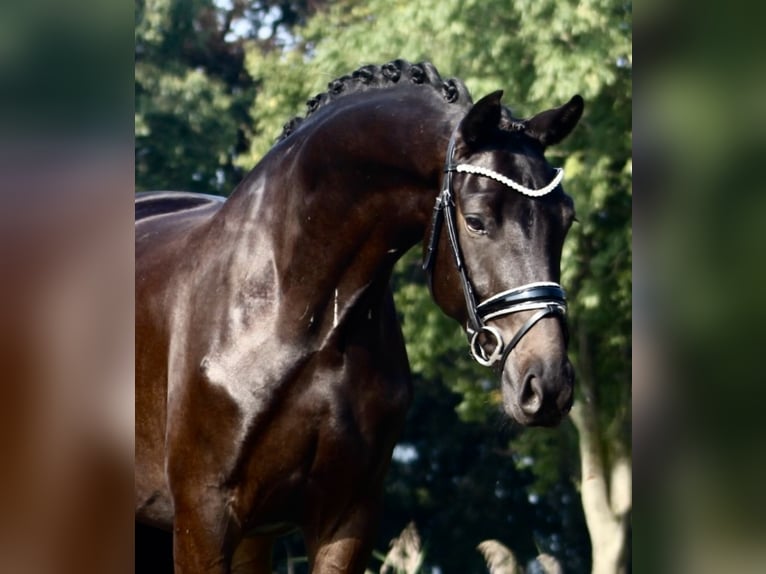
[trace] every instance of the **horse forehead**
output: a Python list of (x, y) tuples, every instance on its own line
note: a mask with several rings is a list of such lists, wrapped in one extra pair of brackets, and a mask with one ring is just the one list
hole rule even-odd
[(524, 134), (504, 133), (484, 149), (480, 149), (468, 160), (472, 164), (492, 169), (504, 173), (522, 169), (533, 170), (546, 170), (548, 165), (543, 151), (538, 144)]

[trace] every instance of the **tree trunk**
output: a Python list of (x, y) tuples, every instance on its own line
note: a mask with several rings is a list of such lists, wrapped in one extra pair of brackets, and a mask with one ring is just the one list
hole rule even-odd
[(580, 359), (578, 378), (583, 396), (572, 409), (571, 418), (578, 431), (582, 471), (581, 480), (581, 497), (592, 546), (592, 574), (624, 574), (627, 570), (626, 542), (628, 513), (631, 507), (631, 462), (627, 456), (616, 458), (610, 470), (606, 468), (603, 455), (602, 435), (599, 431), (593, 377), (585, 328), (579, 329)]

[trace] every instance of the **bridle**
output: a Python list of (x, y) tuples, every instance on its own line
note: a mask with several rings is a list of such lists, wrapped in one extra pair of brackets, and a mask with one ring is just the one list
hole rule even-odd
[[(534, 197), (540, 197), (552, 191), (558, 186), (563, 176), (563, 170), (559, 168), (556, 175), (548, 185), (539, 189), (530, 189), (492, 170), (468, 164), (454, 164), (454, 156), (457, 128), (451, 136), (446, 155), (444, 185), (436, 201), (433, 214), (430, 239), (422, 268), (427, 272), (433, 292), (433, 269), (442, 226), (446, 220), (447, 235), (464, 294), (468, 317), (467, 332), (469, 339), (471, 356), (481, 365), (490, 367), (498, 364), (502, 368), (511, 352), (527, 332), (538, 322), (549, 315), (560, 319), (566, 336), (566, 301), (564, 289), (555, 282), (534, 282), (495, 294), (477, 305), (473, 288), (468, 276), (457, 235), (456, 212), (453, 189), (453, 173), (458, 172), (477, 174), (494, 179), (522, 194)], [(530, 316), (506, 345), (499, 330), (486, 322), (498, 317), (519, 312), (533, 310), (537, 312)], [(488, 353), (485, 349), (489, 339), (494, 339), (494, 348)]]

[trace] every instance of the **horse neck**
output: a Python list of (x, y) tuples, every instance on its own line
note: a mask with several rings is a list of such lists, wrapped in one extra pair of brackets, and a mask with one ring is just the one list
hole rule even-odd
[[(447, 145), (453, 128), (462, 111), (441, 102), (424, 101), (419, 94), (407, 94), (394, 102), (379, 93), (367, 97), (353, 98), (320, 112), (291, 136), (276, 146), (229, 199), (230, 207), (249, 218), (250, 237), (242, 235), (238, 240), (272, 256), (279, 291), (285, 300), (301, 301), (301, 305), (286, 311), (285, 322), (298, 322), (317, 315), (331, 316), (336, 324), (344, 308), (375, 288), (387, 285), (394, 262), (413, 245), (422, 239), (429, 222), (441, 179)], [(268, 249), (260, 247), (266, 241)]]

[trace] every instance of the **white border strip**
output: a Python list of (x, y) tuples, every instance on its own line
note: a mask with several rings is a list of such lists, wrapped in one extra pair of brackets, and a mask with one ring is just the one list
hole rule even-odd
[(539, 302), (521, 303), (508, 308), (502, 309), (484, 316), (482, 320), (487, 321), (500, 316), (511, 314), (518, 312), (527, 311), (546, 308), (552, 305), (558, 307), (566, 314), (567, 309), (566, 305), (562, 305), (561, 303), (548, 301), (541, 301)]
[(481, 307), (503, 298), (508, 295), (512, 295), (522, 293), (525, 291), (540, 287), (555, 287), (563, 289), (560, 284), (548, 281), (539, 281), (530, 283), (508, 290), (495, 294), (477, 305), (477, 309), (480, 309)]

